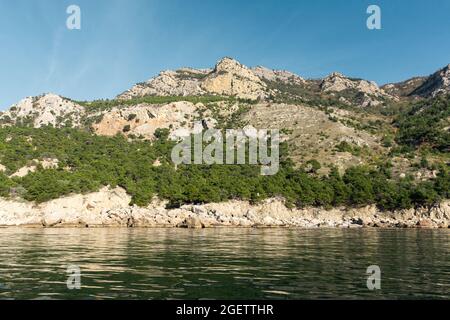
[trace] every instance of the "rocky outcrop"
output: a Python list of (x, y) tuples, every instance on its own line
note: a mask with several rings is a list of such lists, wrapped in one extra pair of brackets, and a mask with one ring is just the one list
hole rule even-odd
[(118, 96), (119, 99), (130, 99), (136, 97), (141, 97), (150, 95), (157, 96), (180, 96), (219, 95), (234, 96), (244, 99), (256, 99), (265, 97), (267, 95), (265, 83), (250, 69), (231, 58), (223, 58), (218, 62), (213, 70), (207, 69), (201, 70), (197, 69), (185, 68), (175, 71), (164, 71), (156, 77), (146, 82), (135, 85), (129, 90)]
[(348, 89), (357, 91), (367, 96), (374, 96), (378, 97), (385, 96), (389, 96), (384, 90), (380, 89), (375, 82), (361, 79), (353, 79), (346, 77), (340, 73), (334, 72), (322, 80), (320, 86), (322, 91), (327, 92), (341, 92)]
[(305, 80), (301, 77), (291, 72), (283, 70), (272, 70), (262, 66), (258, 66), (251, 69), (255, 75), (262, 79), (269, 80), (267, 81), (272, 81), (286, 83), (298, 85), (305, 83)]
[(390, 83), (382, 86), (381, 89), (382, 89), (389, 94), (393, 96), (403, 97), (407, 97), (408, 96), (415, 90), (419, 87), (426, 81), (427, 77), (413, 77), (415, 78), (408, 79), (408, 80), (397, 83)]
[(57, 226), (61, 225), (70, 226), (79, 226), (100, 225), (105, 218), (105, 212), (109, 210), (116, 210), (128, 207), (131, 199), (122, 188), (110, 189), (106, 187), (97, 192), (84, 195), (74, 195), (39, 204), (23, 201), (18, 199), (14, 200), (0, 199), (0, 225), (5, 226)]
[(411, 95), (415, 95), (423, 97), (435, 97), (442, 94), (446, 94), (450, 93), (450, 64), (428, 77), (426, 81), (411, 93)]
[(155, 199), (149, 206), (145, 208), (129, 205), (131, 199), (122, 188), (111, 189), (106, 187), (98, 192), (85, 195), (74, 195), (54, 200), (38, 205), (24, 201), (0, 199), (0, 226), (83, 227), (168, 227), (191, 228), (226, 227), (295, 227), (306, 228), (329, 227), (349, 228), (372, 227), (395, 227), (448, 228), (450, 220), (450, 201), (446, 201), (435, 207), (404, 210), (393, 212), (381, 212), (374, 206), (368, 206), (361, 208), (335, 208), (331, 210), (320, 208), (290, 209), (286, 207), (282, 199), (268, 199), (257, 205), (252, 205), (245, 201), (232, 201), (199, 205), (187, 205), (174, 209), (166, 209), (166, 202)]
[(0, 115), (1, 122), (6, 123), (15, 124), (20, 121), (25, 123), (31, 122), (35, 128), (38, 128), (47, 125), (52, 125), (55, 127), (60, 127), (69, 123), (73, 126), (77, 126), (85, 111), (83, 107), (69, 100), (55, 94), (51, 93), (36, 97), (29, 97), (22, 100), (15, 105), (11, 106), (9, 110)]
[[(117, 107), (105, 112), (101, 112), (101, 119), (92, 125), (94, 132), (99, 135), (113, 136), (119, 133), (127, 135), (133, 135), (137, 137), (142, 137), (146, 139), (154, 139), (154, 134), (157, 129), (169, 129), (171, 135), (176, 133), (181, 130), (192, 130), (195, 120), (201, 120), (205, 122), (209, 128), (215, 128), (217, 121), (211, 117), (210, 111), (206, 110), (204, 105), (200, 103), (196, 104), (189, 102), (180, 101), (172, 103), (160, 105), (141, 104), (134, 106), (119, 108)], [(200, 117), (200, 110), (203, 110)], [(92, 116), (97, 117), (98, 113)]]
[(186, 69), (188, 68), (175, 71), (170, 70), (161, 72), (158, 76), (143, 83), (137, 84), (130, 89), (118, 96), (119, 99), (123, 99), (125, 100), (137, 97), (150, 96), (193, 96), (206, 94), (207, 92), (201, 88), (201, 79), (205, 77), (210, 71), (206, 70)]
[(371, 107), (375, 107), (381, 105), (385, 99), (397, 100), (398, 98), (390, 95), (382, 89), (374, 82), (361, 79), (353, 79), (346, 77), (340, 73), (334, 72), (321, 81), (320, 86), (321, 91), (330, 93), (334, 95), (347, 92), (356, 96), (351, 99), (354, 101), (350, 101), (344, 96), (340, 96), (340, 101), (350, 105), (354, 104), (364, 108)]
[(212, 93), (221, 95), (234, 96), (244, 99), (250, 99), (255, 100), (259, 98), (263, 99), (266, 95), (266, 84), (248, 68), (235, 60), (230, 58), (224, 58), (218, 62), (213, 72), (206, 78), (202, 84), (202, 88), (209, 93)]

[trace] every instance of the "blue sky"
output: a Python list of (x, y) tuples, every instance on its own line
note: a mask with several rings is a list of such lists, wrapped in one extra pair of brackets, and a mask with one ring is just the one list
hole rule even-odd
[[(261, 65), (277, 69), (286, 69), (308, 78), (322, 77), (333, 71), (339, 71), (350, 76), (374, 80), (380, 84), (402, 80), (417, 75), (427, 75), (450, 63), (450, 1), (446, 0), (382, 0), (313, 0), (101, 0), (0, 0), (0, 111), (24, 97), (51, 91), (77, 100), (88, 100), (98, 98), (111, 98), (139, 82), (149, 79), (162, 70), (186, 66), (211, 67), (222, 56), (232, 56), (248, 66)], [(382, 11), (382, 30), (367, 30), (366, 25), (366, 10), (369, 4), (378, 4)], [(81, 30), (66, 29), (67, 8), (72, 3), (81, 7)]]

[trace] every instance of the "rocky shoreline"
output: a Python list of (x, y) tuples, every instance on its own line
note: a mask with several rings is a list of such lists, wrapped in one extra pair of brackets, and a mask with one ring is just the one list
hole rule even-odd
[(180, 208), (172, 209), (166, 209), (166, 202), (155, 199), (149, 206), (145, 208), (129, 205), (131, 199), (124, 189), (119, 188), (111, 189), (106, 187), (97, 192), (84, 195), (73, 195), (40, 204), (36, 204), (16, 199), (12, 200), (0, 198), (0, 227), (22, 226), (27, 227), (169, 227), (192, 228), (229, 227), (287, 227), (310, 228), (326, 227), (331, 228), (352, 228), (371, 227), (394, 228), (449, 228), (450, 222), (450, 201), (444, 201), (439, 205), (432, 208), (422, 208), (384, 212), (380, 211), (374, 206), (368, 206), (360, 208), (334, 208), (329, 210), (322, 208), (288, 209), (282, 199), (268, 199), (257, 205), (252, 205), (245, 201), (239, 201), (235, 200), (222, 203), (215, 203), (200, 205), (185, 205)]

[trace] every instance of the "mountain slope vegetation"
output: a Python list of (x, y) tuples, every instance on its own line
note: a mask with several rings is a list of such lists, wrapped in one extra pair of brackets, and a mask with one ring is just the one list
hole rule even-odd
[[(256, 202), (269, 197), (283, 197), (290, 206), (359, 206), (376, 203), (381, 209), (394, 209), (436, 204), (449, 196), (450, 95), (448, 91), (448, 73), (445, 68), (427, 78), (419, 77), (400, 83), (378, 87), (375, 83), (334, 73), (324, 79), (306, 80), (290, 72), (271, 70), (261, 67), (249, 68), (229, 58), (224, 58), (212, 69), (198, 70), (189, 68), (163, 73), (147, 82), (138, 84), (115, 99), (80, 102), (50, 94), (24, 99), (0, 115), (0, 196), (42, 202), (71, 194), (95, 191), (106, 185), (123, 187), (132, 197), (134, 204), (145, 206), (156, 196), (169, 200), (170, 206), (176, 207), (186, 203), (203, 203), (239, 199)], [(265, 129), (279, 129), (282, 135), (281, 168), (275, 176), (261, 176), (258, 165), (174, 165), (169, 158), (175, 142), (174, 135), (177, 131), (192, 129), (195, 121), (201, 121), (205, 128), (225, 129), (251, 127)], [(425, 84), (434, 90), (432, 94), (411, 94)]]

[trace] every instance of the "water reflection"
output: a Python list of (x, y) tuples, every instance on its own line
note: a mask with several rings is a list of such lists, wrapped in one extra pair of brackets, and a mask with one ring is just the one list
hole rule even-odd
[[(367, 229), (361, 230), (239, 229), (182, 230), (178, 229), (112, 229), (0, 229), (0, 299), (19, 298), (30, 299), (42, 297), (52, 298), (103, 299), (115, 298), (138, 299), (195, 298), (252, 299), (274, 298), (278, 299), (351, 298), (449, 298), (450, 279), (449, 230), (383, 230)], [(369, 291), (366, 286), (366, 267), (374, 264), (380, 266), (382, 271), (382, 289), (378, 291)], [(66, 267), (73, 264), (80, 266), (82, 272), (82, 290), (68, 290), (66, 286)]]

